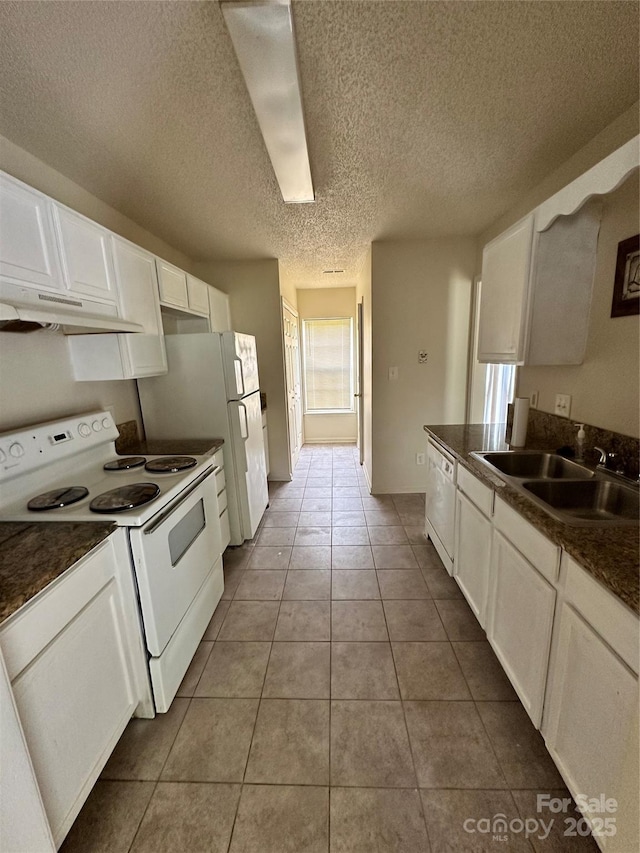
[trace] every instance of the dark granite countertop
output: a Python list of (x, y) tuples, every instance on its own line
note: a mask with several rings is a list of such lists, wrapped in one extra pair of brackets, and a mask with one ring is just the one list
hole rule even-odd
[(115, 530), (117, 526), (110, 522), (86, 522), (78, 523), (56, 522), (20, 523), (3, 521), (0, 525), (0, 620), (4, 620), (80, 559)]
[(468, 454), (474, 451), (494, 451), (511, 449), (504, 439), (505, 424), (473, 424), (469, 425), (424, 425), (425, 431), (458, 458), (459, 462), (486, 484), (548, 538), (567, 552), (587, 571), (635, 612), (638, 612), (640, 597), (639, 562), (640, 530), (633, 527), (575, 527), (555, 520)]
[(212, 455), (220, 449), (224, 443), (224, 438), (211, 438), (209, 439), (164, 439), (140, 441), (134, 441), (123, 445), (119, 443), (116, 448), (119, 455), (190, 455), (203, 456)]

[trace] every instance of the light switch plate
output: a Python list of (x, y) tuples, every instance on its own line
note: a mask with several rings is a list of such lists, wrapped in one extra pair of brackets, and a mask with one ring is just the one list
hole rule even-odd
[(428, 351), (424, 351), (420, 350), (418, 356), (418, 361), (420, 364), (427, 363), (428, 359)]
[(533, 410), (538, 408), (539, 393), (538, 391), (532, 391), (530, 394), (530, 406)]
[(555, 414), (569, 419), (571, 407), (571, 395), (565, 394), (556, 394), (555, 409)]
[(398, 379), (398, 367), (394, 366), (395, 367), (389, 367), (388, 372), (388, 377), (390, 381), (394, 381)]

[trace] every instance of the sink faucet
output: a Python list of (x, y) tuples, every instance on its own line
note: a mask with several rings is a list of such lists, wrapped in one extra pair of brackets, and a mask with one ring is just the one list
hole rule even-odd
[[(594, 450), (598, 452), (599, 456), (597, 467), (614, 473), (627, 479), (631, 479), (626, 470), (624, 464), (616, 452), (608, 452), (598, 446), (594, 446)], [(640, 476), (637, 481), (640, 482)]]

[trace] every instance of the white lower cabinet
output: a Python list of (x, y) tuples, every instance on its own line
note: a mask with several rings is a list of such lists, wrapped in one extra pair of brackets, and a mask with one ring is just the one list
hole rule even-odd
[(494, 530), (492, 546), (491, 577), (487, 626), (487, 636), (515, 690), (536, 728), (540, 727), (555, 605), (556, 591), (504, 536)]
[(547, 746), (570, 791), (576, 799), (583, 797), (598, 801), (614, 799), (617, 803), (583, 812), (591, 824), (600, 848), (607, 851), (638, 850), (639, 763), (638, 758), (638, 679), (637, 675), (638, 621), (636, 616), (590, 578), (569, 558), (565, 558), (562, 569), (567, 568), (565, 597), (558, 609), (546, 696), (543, 732)]
[(491, 520), (484, 515), (459, 489), (457, 495), (454, 576), (463, 593), (483, 629), (486, 625), (486, 609), (489, 581), (492, 529)]
[(141, 700), (149, 701), (150, 697), (125, 531), (121, 529), (112, 534), (34, 599), (2, 624), (0, 643), (24, 735), (56, 848), (61, 844), (117, 742)]

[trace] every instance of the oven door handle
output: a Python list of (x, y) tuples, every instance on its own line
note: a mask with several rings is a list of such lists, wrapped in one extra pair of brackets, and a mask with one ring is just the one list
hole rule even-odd
[(179, 508), (184, 502), (201, 484), (206, 478), (217, 473), (221, 470), (220, 466), (208, 468), (200, 475), (196, 479), (185, 492), (181, 493), (171, 505), (152, 520), (148, 527), (143, 528), (143, 533), (147, 535), (151, 534)]

